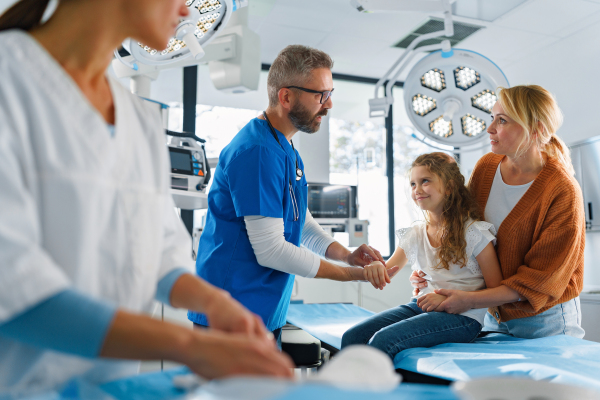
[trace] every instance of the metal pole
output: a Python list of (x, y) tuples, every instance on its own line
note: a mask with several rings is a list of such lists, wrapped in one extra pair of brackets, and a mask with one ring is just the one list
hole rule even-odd
[(454, 147), (454, 157), (458, 165), (459, 163), (459, 166), (461, 162), (460, 147)]
[[(195, 133), (196, 129), (196, 115), (197, 93), (197, 66), (188, 66), (183, 69), (183, 131), (188, 132)], [(194, 210), (181, 210), (181, 217), (187, 229), (191, 236), (193, 236)]]
[(389, 241), (390, 257), (393, 253), (395, 248), (395, 227), (394, 204), (394, 167), (393, 144), (393, 107), (391, 104), (388, 115), (385, 119), (386, 135), (386, 167), (388, 182), (388, 210), (389, 218)]

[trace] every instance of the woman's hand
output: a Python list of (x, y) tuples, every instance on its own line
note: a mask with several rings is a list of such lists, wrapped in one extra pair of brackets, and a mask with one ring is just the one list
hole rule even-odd
[(348, 265), (355, 266), (363, 267), (369, 264), (374, 261), (378, 261), (384, 265), (385, 265), (385, 262), (379, 251), (365, 244), (363, 244), (354, 251), (347, 256), (346, 262)]
[(385, 287), (387, 283), (391, 283), (391, 279), (397, 274), (400, 268), (397, 266), (387, 269), (385, 265), (378, 261), (375, 261), (365, 266), (363, 270), (363, 275), (364, 279), (368, 281), (377, 289), (381, 290)]
[(446, 301), (446, 296), (434, 293), (429, 293), (417, 299), (417, 304), (424, 312), (441, 311), (436, 309), (445, 299)]
[(186, 346), (184, 351), (185, 357), (183, 361), (193, 371), (203, 377), (210, 379), (241, 375), (269, 376), (289, 379), (293, 379), (293, 372), (294, 364), (288, 356), (277, 349), (273, 342), (265, 338), (252, 337), (238, 334), (225, 334), (207, 330), (193, 332), (198, 335)]
[(436, 311), (444, 311), (451, 314), (460, 314), (474, 308), (473, 295), (474, 292), (467, 292), (459, 290), (439, 289), (434, 292), (439, 295), (448, 297), (437, 307)]
[(204, 311), (206, 315), (211, 328), (225, 332), (238, 333), (255, 336), (262, 338), (272, 338), (272, 334), (265, 327), (260, 317), (252, 313), (240, 304), (237, 300), (233, 299), (229, 293), (225, 291), (217, 291)]
[(413, 296), (417, 296), (422, 288), (424, 288), (428, 286), (427, 280), (423, 278), (427, 275), (424, 272), (419, 270), (420, 271), (413, 271), (410, 277), (409, 276), (409, 280), (414, 288), (413, 292)]

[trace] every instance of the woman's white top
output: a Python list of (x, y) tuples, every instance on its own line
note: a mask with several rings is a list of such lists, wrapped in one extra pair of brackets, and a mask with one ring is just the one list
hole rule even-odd
[(527, 191), (533, 183), (533, 181), (523, 185), (508, 185), (503, 181), (500, 168), (501, 163), (500, 163), (495, 174), (494, 178), (485, 209), (484, 217), (486, 221), (492, 223), (497, 231), (501, 224)]
[[(90, 103), (64, 69), (27, 33), (15, 30), (0, 33), (0, 127), (0, 325), (69, 287), (95, 298), (105, 300), (131, 312), (152, 312), (157, 282), (175, 268), (184, 267), (193, 271), (190, 236), (176, 213), (170, 192), (170, 167), (160, 115), (114, 80), (108, 77), (115, 104), (116, 122), (114, 138), (110, 133), (106, 122)], [(9, 388), (54, 387), (78, 375), (94, 381), (106, 381), (137, 372), (138, 363), (108, 360), (90, 360), (43, 350), (0, 338), (0, 392)]]
[[(404, 250), (408, 260), (407, 265), (410, 265), (413, 270), (426, 272), (424, 277), (428, 282), (428, 286), (420, 290), (415, 299), (432, 292), (437, 289), (452, 289), (466, 291), (480, 290), (485, 288), (485, 282), (478, 263), (475, 257), (491, 242), (495, 243), (496, 230), (492, 224), (481, 221), (469, 221), (465, 230), (467, 264), (461, 268), (459, 264), (450, 263), (448, 270), (440, 266), (436, 268), (439, 264), (438, 249), (432, 246), (427, 235), (425, 222), (411, 227), (398, 229), (396, 233), (399, 240), (398, 246)], [(483, 321), (487, 309), (473, 309), (461, 314), (476, 320), (483, 326)]]
[(285, 240), (284, 231), (284, 222), (282, 218), (277, 218), (258, 216), (248, 216), (244, 217), (249, 239), (258, 262), (262, 266), (274, 269), (291, 274), (314, 279), (320, 267), (321, 257), (325, 257), (326, 250), (335, 240), (323, 230), (321, 226), (315, 221), (310, 212), (307, 210), (300, 243), (306, 248), (299, 247)]

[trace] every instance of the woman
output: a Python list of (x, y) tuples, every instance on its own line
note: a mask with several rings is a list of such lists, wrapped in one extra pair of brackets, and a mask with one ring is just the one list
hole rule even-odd
[[(455, 290), (439, 290), (435, 292), (448, 297), (436, 310), (457, 313), (473, 308), (490, 307), (486, 315), (484, 331), (502, 332), (521, 338), (537, 338), (562, 334), (583, 338), (579, 297), (583, 284), (585, 229), (583, 202), (580, 188), (575, 179), (568, 148), (556, 133), (562, 122), (562, 115), (552, 95), (541, 86), (531, 85), (501, 89), (498, 101), (492, 109), (492, 120), (488, 130), (493, 151), (478, 162), (471, 177), (469, 186), (484, 213), (485, 219), (497, 227), (497, 251), (504, 279), (499, 287), (476, 292), (466, 292)], [(410, 278), (417, 287), (425, 285), (416, 273)]]
[[(174, 211), (169, 189), (169, 164), (159, 115), (105, 74), (113, 52), (127, 36), (158, 49), (165, 48), (180, 19), (189, 13), (182, 0), (61, 0), (48, 22), (40, 24), (49, 0), (21, 0), (0, 18), (0, 160), (0, 357), (0, 392), (53, 388), (80, 374), (93, 381), (105, 381), (136, 372), (136, 364), (112, 359), (168, 359), (188, 365), (193, 371), (209, 378), (240, 374), (255, 374), (291, 377), (291, 361), (279, 352), (261, 321), (224, 292), (187, 272), (191, 268), (190, 239)], [(154, 297), (177, 307), (205, 312), (214, 330), (197, 332), (152, 319), (140, 313), (151, 311)]]

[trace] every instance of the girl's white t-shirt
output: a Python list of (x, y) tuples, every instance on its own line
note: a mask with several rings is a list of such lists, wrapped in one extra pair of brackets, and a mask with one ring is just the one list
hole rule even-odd
[[(427, 235), (425, 222), (411, 227), (398, 229), (396, 233), (399, 240), (398, 246), (403, 249), (408, 259), (407, 265), (410, 265), (413, 270), (426, 272), (424, 277), (428, 282), (428, 286), (420, 290), (419, 294), (413, 298), (418, 298), (437, 289), (452, 289), (466, 291), (480, 290), (485, 288), (485, 282), (478, 263), (475, 257), (491, 242), (495, 243), (496, 230), (493, 225), (487, 222), (469, 220), (465, 232), (467, 264), (462, 267), (458, 264), (450, 263), (448, 270), (440, 266), (436, 268), (439, 263), (438, 248), (434, 248), (430, 243)], [(475, 319), (483, 326), (483, 322), (487, 309), (472, 309), (460, 315), (462, 315)]]

